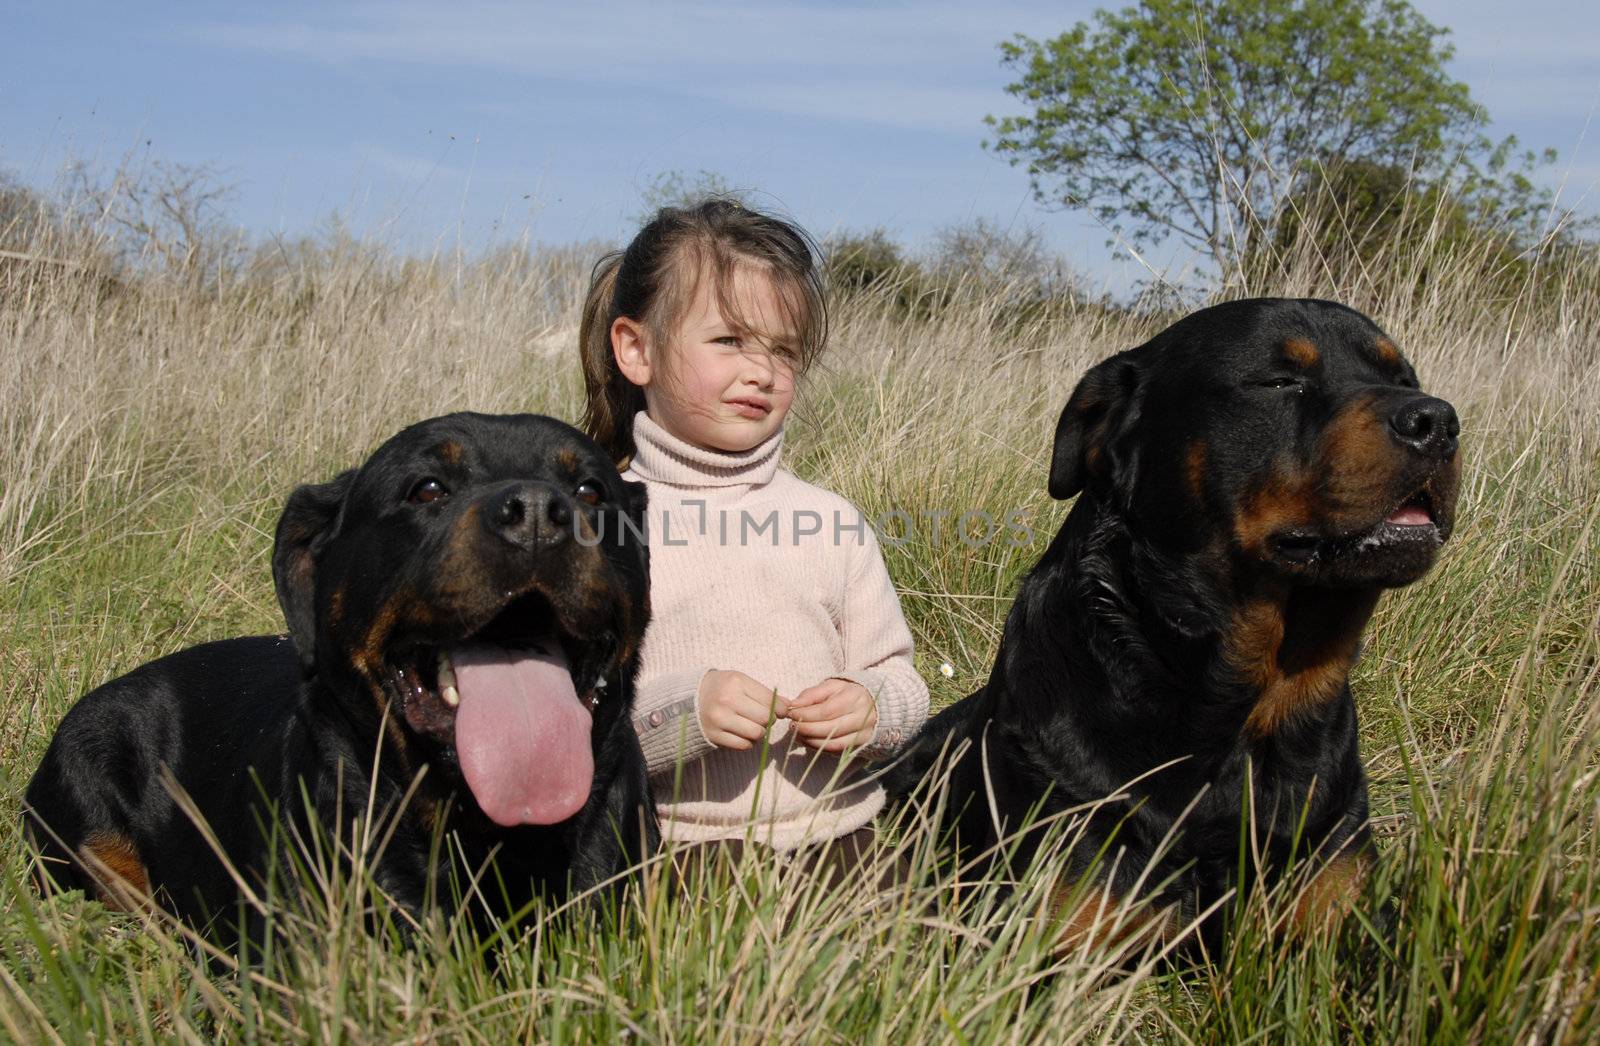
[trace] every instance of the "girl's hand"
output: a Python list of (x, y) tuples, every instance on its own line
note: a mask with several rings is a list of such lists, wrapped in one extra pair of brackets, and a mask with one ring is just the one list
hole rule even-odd
[(703, 677), (699, 686), (697, 708), (701, 728), (708, 741), (718, 747), (736, 750), (747, 750), (760, 740), (775, 719), (787, 715), (789, 704), (770, 687), (741, 672), (730, 670), (711, 670)]
[(795, 724), (795, 732), (803, 744), (820, 751), (841, 752), (848, 748), (863, 746), (872, 740), (878, 720), (876, 705), (868, 691), (858, 683), (836, 678), (830, 678), (803, 691), (788, 703), (787, 717)]

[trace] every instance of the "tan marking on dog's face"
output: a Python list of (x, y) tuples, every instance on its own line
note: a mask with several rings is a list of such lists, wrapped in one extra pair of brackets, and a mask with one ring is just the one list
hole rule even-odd
[(424, 628), (432, 619), (432, 611), (428, 604), (413, 591), (403, 589), (391, 595), (379, 609), (363, 638), (361, 645), (351, 655), (351, 663), (366, 683), (377, 713), (394, 748), (409, 772), (410, 767), (409, 744), (400, 722), (404, 709), (395, 703), (389, 689), (394, 683), (391, 670), (385, 658), (393, 632), (401, 622)]
[(1365, 855), (1341, 854), (1326, 863), (1302, 889), (1295, 901), (1291, 921), (1295, 930), (1303, 934), (1316, 934), (1334, 928), (1353, 910), (1371, 872), (1372, 860)]
[(1321, 359), (1321, 353), (1311, 341), (1301, 338), (1288, 338), (1282, 344), (1284, 356), (1298, 367), (1308, 369), (1319, 363)]
[(1398, 366), (1401, 361), (1401, 353), (1395, 344), (1386, 337), (1379, 337), (1373, 345), (1374, 351), (1380, 361), (1391, 366)]
[(89, 835), (79, 849), (79, 857), (97, 881), (94, 890), (97, 899), (108, 908), (124, 911), (135, 911), (151, 896), (147, 871), (132, 840), (118, 832), (97, 832)]
[(1387, 502), (1401, 493), (1396, 489), (1399, 471), (1406, 460), (1395, 444), (1387, 420), (1377, 413), (1373, 399), (1362, 399), (1351, 404), (1336, 415), (1324, 430), (1317, 459), (1308, 478), (1312, 483), (1320, 480), (1324, 488), (1322, 509), (1329, 521), (1338, 526), (1372, 525), (1392, 506)]
[(434, 620), (432, 607), (413, 590), (402, 589), (393, 593), (380, 605), (362, 637), (360, 644), (351, 654), (351, 664), (370, 678), (377, 679), (382, 673), (387, 649), (394, 632), (403, 623), (416, 627), (425, 627)]
[(1307, 464), (1289, 465), (1281, 462), (1243, 495), (1233, 520), (1234, 540), (1248, 554), (1260, 558), (1270, 555), (1268, 544), (1273, 535), (1289, 530), (1348, 531), (1377, 524), (1393, 506), (1390, 502), (1406, 493), (1399, 489), (1400, 470), (1407, 464), (1390, 436), (1387, 421), (1378, 414), (1370, 397), (1347, 404), (1324, 428)]
[(566, 447), (555, 452), (553, 456), (560, 467), (569, 473), (575, 473), (579, 466), (579, 459), (576, 452)]
[(436, 571), (438, 596), (442, 606), (452, 614), (469, 616), (482, 612), (486, 601), (498, 603), (500, 595), (496, 590), (482, 560), (481, 545), (483, 538), (480, 503), (474, 503), (467, 506), (453, 526)]
[(403, 683), (393, 682), (382, 662), (381, 649), (376, 655), (376, 660), (367, 660), (368, 654), (359, 655), (355, 665), (365, 684), (379, 720), (395, 754), (402, 764), (401, 769), (409, 775), (412, 768), (408, 739), (401, 723), (404, 713), (403, 706), (390, 691), (389, 685), (403, 687)]
[(438, 457), (447, 464), (454, 466), (459, 464), (463, 455), (463, 448), (461, 444), (453, 440), (449, 440), (439, 445), (437, 449)]
[[(587, 515), (579, 510), (573, 509), (573, 534), (578, 539), (564, 546), (558, 583), (542, 583), (539, 587), (550, 601), (565, 629), (576, 634), (587, 634), (609, 627), (613, 607), (624, 598), (622, 584), (603, 548), (597, 532)], [(614, 540), (614, 536), (607, 534), (607, 540)]]
[(1248, 553), (1262, 559), (1270, 553), (1268, 542), (1273, 535), (1281, 531), (1310, 524), (1317, 518), (1317, 504), (1311, 491), (1301, 476), (1275, 476), (1246, 495), (1233, 521), (1234, 537), (1239, 546)]

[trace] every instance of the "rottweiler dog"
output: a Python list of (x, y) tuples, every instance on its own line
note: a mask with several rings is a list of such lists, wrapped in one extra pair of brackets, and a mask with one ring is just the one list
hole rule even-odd
[[(1079, 497), (1047, 550), (1019, 587), (987, 685), (931, 719), (887, 778), (891, 793), (903, 798), (925, 785), (942, 752), (954, 753), (945, 821), (959, 848), (992, 870), (1026, 818), (1089, 808), (1053, 889), (1065, 938), (1103, 934), (1105, 897), (1146, 899), (1141, 930), (1169, 934), (1228, 895), (1280, 877), (1294, 863), (1315, 873), (1291, 914), (1301, 924), (1323, 922), (1351, 902), (1371, 861), (1367, 792), (1349, 676), (1363, 630), (1383, 590), (1414, 582), (1428, 571), (1453, 528), (1460, 469), (1457, 414), (1449, 403), (1421, 392), (1415, 372), (1389, 337), (1361, 313), (1332, 302), (1257, 298), (1206, 308), (1088, 370), (1069, 398), (1056, 428), (1048, 489), (1055, 499)], [(1003, 870), (1015, 875), (1037, 854), (1039, 833), (1023, 833)], [(1215, 944), (1226, 920), (1205, 918), (1198, 940)], [(1240, 881), (1242, 843), (1249, 839), (1246, 881)]]
[(40, 854), (41, 885), (83, 889), (121, 907), (153, 901), (226, 940), (261, 930), (263, 913), (249, 904), (239, 922), (241, 892), (218, 849), (257, 897), (270, 874), (281, 885), (291, 869), (285, 847), (311, 845), (313, 828), (349, 844), (350, 821), (369, 810), (388, 839), (371, 870), (377, 885), (407, 911), (419, 913), (430, 897), (451, 906), (450, 851), (484, 882), (474, 909), (509, 916), (539, 892), (556, 898), (615, 878), (654, 849), (659, 841), (643, 758), (630, 719), (637, 656), (649, 615), (644, 485), (624, 481), (599, 447), (572, 427), (550, 418), (459, 413), (411, 425), (384, 443), (361, 467), (292, 492), (277, 526), (271, 567), (289, 634), (209, 642), (147, 664), (83, 696), (63, 719), (26, 794), (26, 825)]

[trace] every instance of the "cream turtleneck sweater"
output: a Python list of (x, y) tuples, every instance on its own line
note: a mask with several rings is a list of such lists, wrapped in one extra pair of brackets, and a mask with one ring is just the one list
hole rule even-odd
[(716, 452), (683, 442), (640, 412), (633, 421), (636, 452), (623, 476), (647, 484), (652, 619), (643, 644), (634, 722), (646, 757), (665, 838), (685, 842), (747, 837), (782, 850), (841, 836), (866, 825), (884, 805), (883, 789), (868, 780), (860, 760), (816, 752), (794, 739), (787, 719), (774, 723), (766, 745), (742, 752), (714, 747), (701, 730), (697, 707), (700, 681), (709, 669), (738, 669), (789, 698), (829, 677), (856, 681), (875, 697), (879, 720), (873, 740), (855, 754), (869, 759), (890, 756), (914, 734), (928, 716), (928, 690), (912, 665), (912, 641), (869, 521), (846, 500), (778, 468), (783, 431), (743, 453)]

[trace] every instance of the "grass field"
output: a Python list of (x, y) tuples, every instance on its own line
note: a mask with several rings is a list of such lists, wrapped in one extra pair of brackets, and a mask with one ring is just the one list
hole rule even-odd
[[(402, 423), (454, 409), (579, 414), (574, 324), (590, 258), (575, 250), (408, 259), (342, 240), (263, 273), (203, 286), (156, 272), (107, 280), (72, 242), (40, 237), (0, 267), (0, 1027), (17, 1040), (583, 1040), (1066, 1041), (1591, 1041), (1600, 1034), (1600, 429), (1600, 306), (1592, 260), (1561, 256), (1514, 280), (1467, 256), (1424, 272), (1400, 249), (1330, 273), (1319, 257), (1295, 258), (1232, 293), (1332, 296), (1371, 313), (1463, 417), (1466, 469), (1458, 533), (1430, 577), (1382, 600), (1355, 680), (1382, 859), (1372, 898), (1393, 897), (1400, 916), (1391, 934), (1354, 919), (1336, 936), (1303, 943), (1276, 933), (1282, 898), (1253, 900), (1226, 952), (1185, 970), (1091, 950), (1053, 957), (1041, 911), (1047, 876), (958, 918), (917, 824), (903, 836), (929, 870), (925, 884), (880, 898), (824, 890), (774, 862), (685, 898), (641, 894), (611, 914), (531, 912), (497, 966), (456, 929), (430, 921), (410, 951), (363, 930), (363, 910), (377, 902), (358, 876), (284, 912), (282, 950), (246, 973), (201, 963), (183, 935), (71, 895), (41, 903), (31, 891), (18, 827), (21, 791), (60, 716), (81, 693), (142, 661), (201, 640), (280, 629), (267, 566), (272, 524), (289, 487), (355, 462)], [(1073, 383), (1089, 363), (1154, 333), (1163, 317), (1069, 304), (1019, 313), (1008, 290), (974, 278), (930, 318), (904, 309), (884, 286), (837, 303), (832, 349), (808, 384), (790, 430), (788, 465), (867, 509), (1027, 511), (1034, 542), (973, 549), (928, 535), (886, 550), (937, 706), (969, 691), (985, 677), (1011, 593), (1065, 512), (1043, 492), (1050, 430)]]

